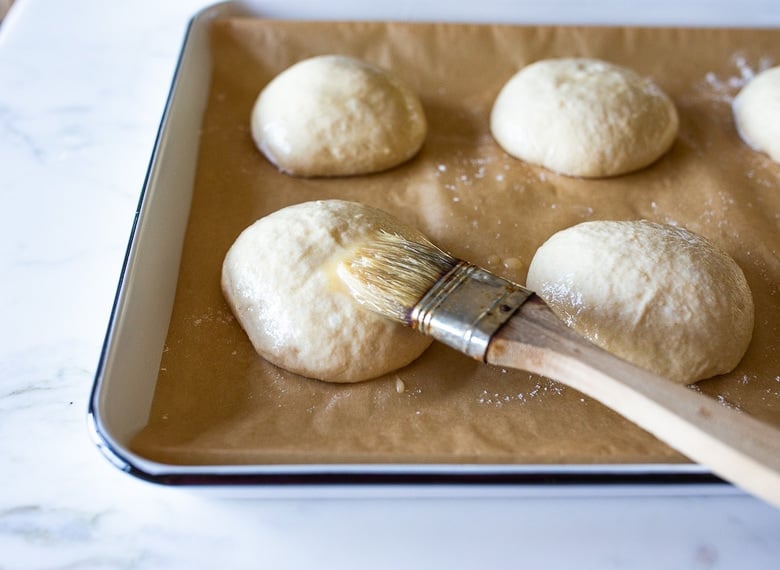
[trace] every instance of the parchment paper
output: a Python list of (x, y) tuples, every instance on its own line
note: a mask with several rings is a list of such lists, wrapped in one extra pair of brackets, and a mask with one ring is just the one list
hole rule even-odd
[[(730, 253), (745, 271), (756, 302), (756, 326), (749, 352), (734, 373), (701, 382), (694, 388), (780, 426), (780, 258), (780, 166), (741, 143), (732, 121), (729, 102), (752, 73), (780, 62), (780, 30), (634, 29), (494, 26), (443, 24), (296, 22), (234, 19), (213, 24), (214, 75), (202, 130), (196, 185), (174, 310), (149, 422), (132, 444), (137, 454), (175, 464), (336, 462), (643, 463), (686, 461), (683, 457), (616, 414), (571, 389), (528, 373), (491, 368), (436, 344), (411, 366), (377, 380), (349, 386), (327, 384), (282, 371), (258, 357), (221, 296), (219, 277), (223, 256), (240, 231), (263, 215), (290, 204), (321, 198), (345, 198), (380, 207), (415, 225), (454, 254), (522, 283), (535, 249), (554, 232), (585, 220), (643, 218), (682, 225), (706, 236)], [(570, 179), (510, 158), (489, 135), (488, 117), (493, 100), (507, 79), (525, 64), (553, 56), (591, 56), (626, 65), (654, 79), (672, 97), (680, 112), (681, 132), (671, 151), (657, 163), (635, 174), (600, 180)], [(323, 53), (351, 54), (391, 70), (409, 82), (422, 97), (430, 129), (422, 152), (409, 163), (380, 174), (350, 178), (298, 179), (278, 173), (253, 146), (248, 129), (251, 107), (259, 91), (272, 77), (300, 59)]]

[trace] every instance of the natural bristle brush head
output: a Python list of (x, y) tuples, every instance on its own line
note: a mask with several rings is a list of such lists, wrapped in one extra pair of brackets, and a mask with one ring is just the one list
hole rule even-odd
[(412, 241), (396, 233), (381, 230), (348, 253), (338, 266), (337, 273), (359, 303), (374, 312), (408, 325), (412, 324), (412, 310), (428, 291), (445, 275), (458, 265), (459, 261), (426, 240)]

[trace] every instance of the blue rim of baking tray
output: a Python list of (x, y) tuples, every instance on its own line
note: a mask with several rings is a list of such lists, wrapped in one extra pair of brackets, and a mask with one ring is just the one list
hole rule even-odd
[[(146, 469), (120, 449), (102, 426), (97, 410), (98, 393), (105, 370), (109, 347), (114, 331), (143, 205), (148, 192), (156, 157), (159, 150), (185, 53), (183, 48), (177, 58), (172, 81), (156, 136), (151, 160), (147, 169), (135, 214), (105, 337), (88, 403), (87, 420), (89, 431), (96, 445), (109, 462), (123, 472), (148, 482), (173, 487), (296, 487), (433, 486), (539, 487), (558, 488), (589, 486), (619, 487), (624, 486), (663, 487), (705, 485), (709, 488), (733, 487), (727, 482), (696, 464), (585, 464), (557, 465), (399, 464), (372, 463), (363, 465), (259, 465), (169, 466), (160, 464), (154, 469)], [(189, 20), (184, 36), (183, 46), (187, 43), (198, 15)]]
[[(266, 487), (425, 486), (545, 487), (552, 488), (602, 486), (614, 487), (625, 486), (646, 486), (656, 488), (701, 485), (712, 486), (729, 484), (711, 473), (693, 470), (663, 471), (645, 466), (621, 466), (629, 469), (615, 471), (614, 465), (570, 465), (563, 469), (552, 466), (517, 466), (523, 470), (515, 470), (490, 466), (472, 466), (474, 470), (462, 471), (462, 465), (437, 465), (435, 470), (426, 471), (424, 466), (395, 465), (393, 471), (381, 471), (383, 464), (371, 464), (372, 470), (365, 466), (358, 466), (354, 469), (341, 469), (337, 467), (309, 465), (306, 471), (289, 471), (283, 466), (266, 466), (266, 472), (252, 471), (253, 466), (243, 466), (242, 472), (228, 473), (224, 472), (178, 473), (174, 471), (152, 473), (134, 464), (120, 452), (102, 435), (90, 408), (91, 431), (96, 438), (98, 447), (110, 462), (122, 471), (145, 481), (165, 486), (177, 487), (262, 486)], [(422, 468), (416, 472), (402, 471), (405, 467)]]

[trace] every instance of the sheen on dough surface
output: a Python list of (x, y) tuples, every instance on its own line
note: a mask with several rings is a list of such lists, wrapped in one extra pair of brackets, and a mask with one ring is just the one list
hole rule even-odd
[(410, 87), (389, 72), (358, 59), (335, 55), (323, 55), (300, 61), (276, 76), (260, 93), (253, 108), (251, 118), (251, 132), (256, 145), (266, 157), (282, 171), (292, 175), (308, 177), (356, 175), (382, 171), (407, 161), (418, 152), (426, 136), (427, 124), (420, 100)]
[(644, 221), (596, 221), (582, 223), (554, 234), (538, 249), (530, 265), (526, 286), (538, 293), (562, 319), (592, 342), (630, 362), (680, 383), (688, 383), (731, 371), (735, 368), (746, 351), (752, 335), (754, 320), (752, 296), (743, 273), (734, 260), (702, 237), (683, 228)]
[(676, 109), (670, 98), (651, 80), (641, 77), (632, 70), (599, 60), (578, 58), (565, 58), (538, 61), (521, 69), (504, 86), (495, 100), (491, 114), (491, 131), (496, 141), (508, 154), (525, 161), (543, 166), (560, 174), (582, 177), (602, 177), (615, 176), (643, 168), (656, 160), (668, 150), (677, 135), (679, 121)]
[(223, 292), (233, 312), (259, 354), (277, 366), (308, 377), (335, 382), (355, 382), (373, 378), (402, 367), (414, 360), (429, 346), (432, 340), (408, 328), (362, 309), (352, 298), (335, 274), (336, 266), (350, 245), (359, 242), (379, 229), (397, 232), (411, 240), (419, 239), (422, 234), (383, 212), (357, 203), (339, 200), (325, 200), (298, 204), (281, 209), (257, 221), (242, 232), (230, 248), (224, 260), (221, 280)]
[(742, 139), (752, 148), (757, 151), (766, 153), (774, 161), (780, 163), (780, 66), (763, 71), (756, 76), (738, 93), (733, 102), (732, 107), (737, 129)]

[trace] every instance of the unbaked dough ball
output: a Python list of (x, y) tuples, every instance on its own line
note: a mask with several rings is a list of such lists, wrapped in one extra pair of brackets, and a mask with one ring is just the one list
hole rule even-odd
[(508, 154), (525, 161), (543, 166), (560, 174), (583, 177), (608, 177), (634, 171), (652, 163), (668, 150), (677, 135), (678, 116), (674, 105), (668, 96), (650, 80), (641, 77), (631, 70), (598, 60), (566, 58), (539, 61), (522, 69), (507, 82), (498, 95), (491, 112), (491, 131), (496, 141)]
[(688, 383), (731, 371), (739, 363), (751, 340), (754, 318), (752, 296), (742, 271), (731, 257), (700, 236), (682, 228), (643, 221), (595, 221), (580, 224), (557, 233), (540, 247), (532, 260), (527, 281), (528, 287), (538, 293), (564, 321), (597, 345), (639, 366), (681, 383)]
[(228, 251), (222, 267), (222, 288), (229, 305), (259, 354), (279, 367), (310, 377), (333, 382), (355, 382), (375, 377), (404, 366), (416, 358), (429, 346), (431, 339), (408, 328), (363, 309), (354, 301), (336, 274), (336, 267), (349, 246), (380, 229), (397, 232), (411, 240), (421, 239), (422, 234), (382, 211), (356, 203), (336, 200), (303, 203), (282, 209), (262, 218), (243, 231)]
[(740, 91), (733, 103), (733, 113), (738, 131), (742, 139), (754, 150), (768, 154), (773, 161), (780, 162), (780, 66), (763, 71), (756, 76)]
[(251, 130), (255, 143), (265, 156), (281, 170), (289, 174), (308, 177), (356, 175), (381, 171), (405, 162), (417, 153), (424, 141), (427, 125), (420, 100), (410, 87), (386, 71), (357, 59), (335, 55), (324, 55), (301, 61), (282, 72), (263, 89), (255, 103), (251, 118)]

